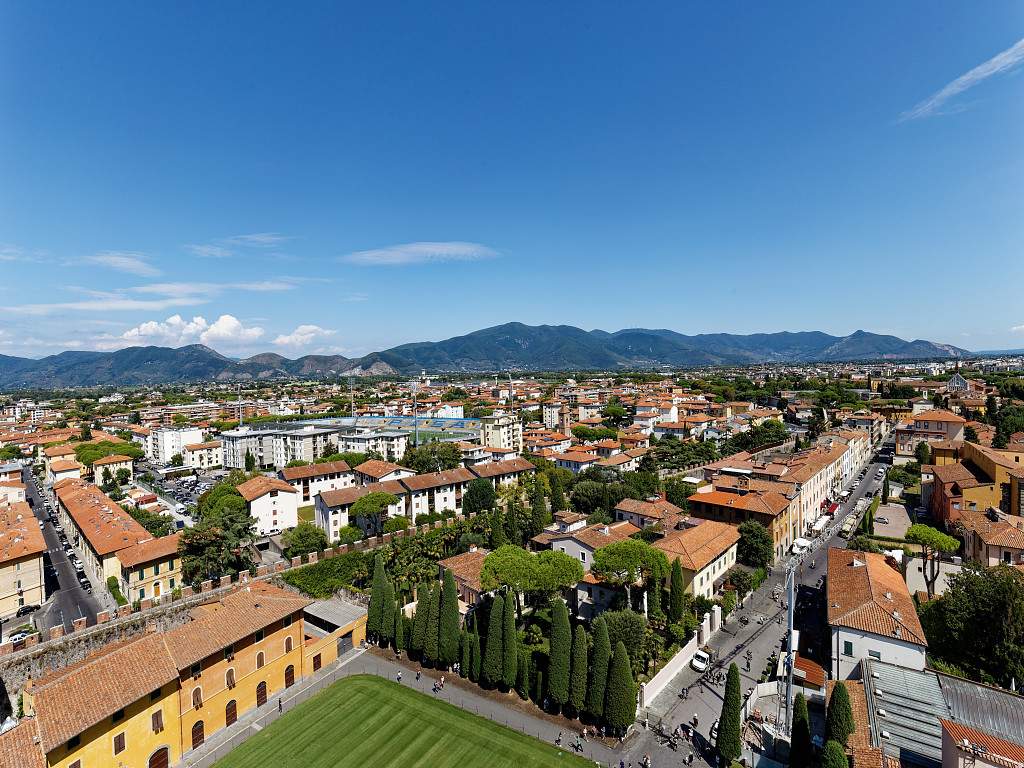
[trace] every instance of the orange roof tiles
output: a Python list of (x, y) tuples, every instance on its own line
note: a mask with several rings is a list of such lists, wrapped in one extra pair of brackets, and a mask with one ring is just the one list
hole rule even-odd
[(698, 572), (722, 555), (739, 542), (738, 528), (728, 524), (710, 520), (702, 520), (696, 524), (683, 529), (670, 531), (662, 538), (654, 542), (653, 546), (664, 552), (670, 561), (678, 559), (682, 567), (691, 571)]
[(119, 551), (117, 557), (122, 566), (128, 568), (172, 556), (178, 552), (179, 534), (172, 534), (167, 536), (151, 539)]
[(338, 461), (328, 462), (302, 466), (286, 467), (280, 471), (284, 480), (291, 481), (309, 478), (310, 479), (330, 474), (350, 472), (352, 468), (344, 461), (340, 460)]
[(402, 470), (408, 472), (414, 471), (394, 463), (381, 460), (371, 459), (355, 467), (355, 471), (367, 476), (379, 479), (397, 470)]
[(9, 505), (0, 505), (0, 564), (47, 552), (47, 547), (42, 532), (38, 526), (37, 520), (27, 502), (15, 502)]
[(264, 475), (260, 475), (245, 482), (237, 486), (237, 490), (247, 502), (251, 502), (259, 498), (272, 491), (292, 493), (296, 493), (296, 490), (289, 484), (275, 477), (268, 477)]
[(54, 486), (57, 497), (97, 555), (102, 557), (151, 538), (151, 534), (96, 486), (78, 479), (65, 479)]

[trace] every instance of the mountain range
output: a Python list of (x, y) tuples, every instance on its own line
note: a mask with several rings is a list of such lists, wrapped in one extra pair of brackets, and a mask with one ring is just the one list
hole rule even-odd
[(615, 370), (723, 365), (957, 358), (972, 354), (955, 346), (922, 340), (909, 341), (859, 330), (846, 336), (834, 336), (819, 331), (764, 333), (745, 335), (723, 334), (686, 335), (664, 329), (585, 330), (575, 327), (509, 323), (436, 342), (409, 343), (354, 359), (336, 355), (307, 355), (294, 360), (269, 352), (242, 359), (228, 357), (198, 343), (177, 348), (151, 346), (127, 348), (112, 352), (69, 351), (39, 359), (0, 355), (0, 388), (112, 385), (152, 385), (203, 380), (255, 380), (401, 374), (450, 371), (485, 372), (504, 370)]

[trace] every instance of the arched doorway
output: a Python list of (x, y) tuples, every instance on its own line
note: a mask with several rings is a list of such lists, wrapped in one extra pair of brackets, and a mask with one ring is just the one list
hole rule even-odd
[(229, 726), (236, 722), (237, 718), (237, 706), (235, 700), (230, 700), (226, 706), (225, 711), (225, 725)]
[(205, 737), (204, 723), (201, 719), (193, 725), (191, 733), (191, 743), (192, 749), (196, 749), (204, 743)]
[(285, 671), (285, 688), (291, 687), (295, 681), (294, 672), (294, 665), (289, 665)]
[(258, 685), (256, 690), (257, 706), (263, 706), (267, 701), (267, 685), (265, 681), (261, 681)]
[(148, 768), (168, 768), (169, 764), (169, 751), (168, 747), (162, 747), (155, 752), (150, 758), (148, 762)]

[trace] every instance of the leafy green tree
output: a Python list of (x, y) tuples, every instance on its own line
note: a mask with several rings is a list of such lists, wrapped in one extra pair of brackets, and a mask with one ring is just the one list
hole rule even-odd
[(790, 768), (810, 768), (813, 760), (813, 752), (809, 716), (806, 700), (802, 693), (797, 693), (794, 702), (790, 756)]
[(459, 627), (460, 619), (457, 590), (452, 572), (446, 568), (443, 579), (443, 586), (440, 601), (439, 630), (439, 665), (445, 668), (452, 667), (458, 658), (459, 640)]
[(637, 661), (642, 657), (646, 631), (646, 621), (642, 614), (628, 609), (616, 611), (606, 611), (602, 614), (607, 630), (611, 647), (615, 647), (618, 642), (623, 642), (632, 660)]
[(693, 495), (696, 491), (696, 487), (694, 484), (685, 482), (678, 478), (670, 478), (665, 481), (665, 488), (666, 500), (686, 511), (689, 497)]
[(418, 656), (422, 654), (424, 647), (426, 635), (426, 624), (429, 612), (430, 594), (430, 588), (422, 584), (418, 590), (418, 597), (416, 611), (413, 618), (413, 626), (412, 635), (410, 639), (410, 651)]
[(884, 477), (881, 495), (882, 502), (887, 503), (890, 497), (890, 483), (888, 473)]
[(529, 650), (525, 647), (520, 645), (519, 650), (519, 656), (517, 665), (516, 690), (521, 699), (525, 701), (529, 696), (529, 685), (532, 673), (531, 654)]
[(485, 557), (481, 572), (481, 584), (484, 590), (490, 591), (502, 586), (510, 590), (510, 598), (514, 595), (518, 607), (518, 594), (531, 589), (535, 579), (536, 567), (535, 557), (520, 547), (512, 545), (504, 545), (495, 549)]
[(980, 443), (978, 434), (975, 428), (969, 424), (965, 426), (964, 435), (965, 441), (976, 444)]
[(526, 533), (526, 538), (531, 538), (541, 533), (550, 520), (550, 516), (548, 512), (542, 488), (539, 482), (534, 484), (534, 486), (531, 496), (530, 521), (529, 529)]
[(117, 470), (115, 477), (117, 484), (121, 486), (127, 485), (130, 481), (131, 475), (130, 471), (126, 468), (123, 467)]
[(551, 614), (551, 628), (548, 676), (548, 694), (552, 702), (560, 707), (568, 702), (572, 635), (567, 606), (563, 600), (557, 598), (552, 601)]
[(584, 711), (587, 691), (588, 673), (588, 637), (585, 628), (581, 624), (576, 626), (573, 637), (568, 705), (577, 716)]
[(408, 448), (402, 460), (402, 465), (413, 470), (418, 474), (424, 474), (454, 469), (462, 465), (462, 453), (455, 443), (434, 441), (417, 447)]
[(837, 742), (845, 748), (849, 738), (853, 734), (855, 727), (848, 691), (843, 681), (838, 681), (834, 687), (827, 705), (826, 718), (826, 740)]
[(472, 638), (469, 632), (463, 629), (460, 634), (460, 674), (463, 678), (467, 678), (470, 674), (472, 663)]
[(92, 434), (90, 426), (87, 422), (82, 424), (80, 431), (79, 438), (82, 442), (92, 440)]
[(404, 615), (400, 603), (396, 603), (394, 607), (393, 623), (394, 627), (393, 638), (393, 646), (396, 653), (401, 654), (404, 650), (406, 646), (406, 639)]
[(626, 408), (617, 402), (610, 402), (602, 411), (602, 421), (608, 428), (615, 429), (621, 428), (631, 423), (631, 418)]
[(685, 589), (681, 565), (679, 559), (675, 558), (672, 562), (670, 581), (670, 595), (669, 618), (672, 623), (677, 623), (681, 621), (685, 612), (686, 598)]
[(381, 646), (388, 646), (394, 639), (395, 625), (394, 621), (395, 617), (396, 607), (394, 589), (390, 579), (385, 579), (384, 586), (384, 594), (381, 602), (380, 615), (379, 636)]
[(519, 649), (518, 636), (516, 631), (515, 612), (513, 601), (510, 596), (506, 596), (503, 606), (502, 627), (502, 683), (504, 687), (511, 690), (516, 682), (519, 657)]
[(636, 718), (636, 688), (628, 654), (623, 643), (619, 642), (615, 646), (609, 669), (604, 710), (604, 718), (610, 728), (616, 733), (622, 734)]
[(183, 578), (189, 583), (251, 569), (253, 565), (251, 553), (255, 530), (255, 521), (249, 513), (245, 502), (235, 489), (231, 488), (232, 494), (223, 494), (212, 507), (208, 508), (197, 525), (182, 531), (179, 541), (179, 553), (182, 559)]
[(285, 548), (286, 557), (291, 558), (313, 552), (320, 552), (327, 548), (328, 542), (326, 534), (321, 528), (310, 522), (300, 521), (295, 527), (284, 532), (282, 536), (282, 543)]
[(357, 527), (352, 525), (347, 525), (340, 528), (337, 536), (336, 543), (340, 545), (347, 545), (363, 539), (364, 537), (363, 531)]
[(584, 480), (576, 483), (570, 495), (570, 499), (573, 510), (580, 514), (589, 516), (598, 511), (606, 511), (608, 504), (608, 487), (603, 483), (594, 481)]
[(747, 520), (740, 524), (738, 530), (740, 537), (737, 548), (737, 556), (740, 562), (754, 568), (767, 568), (773, 560), (774, 550), (774, 544), (770, 533), (765, 526), (754, 520)]
[(441, 585), (435, 582), (431, 589), (424, 639), (423, 656), (428, 663), (434, 666), (440, 666), (439, 635)]
[(381, 555), (377, 554), (374, 560), (374, 566), (373, 577), (367, 615), (366, 632), (372, 637), (379, 637), (382, 632), (384, 601), (388, 581)]
[(479, 634), (473, 633), (472, 638), (470, 679), (475, 682), (481, 681), (481, 670), (482, 658)]
[(533, 701), (539, 706), (543, 706), (545, 698), (545, 684), (543, 671), (541, 667), (537, 665), (532, 696)]
[(921, 465), (931, 464), (931, 451), (930, 446), (927, 441), (922, 440), (915, 448), (914, 452), (917, 463)]
[(383, 532), (384, 520), (387, 516), (389, 507), (398, 503), (399, 499), (395, 495), (380, 491), (376, 491), (365, 495), (355, 501), (350, 508), (349, 514), (351, 519), (365, 521), (366, 528), (370, 531), (378, 534)]
[(742, 705), (739, 670), (735, 663), (731, 663), (727, 676), (725, 693), (723, 701), (715, 747), (722, 765), (729, 765), (741, 756), (741, 709)]
[(823, 768), (849, 768), (849, 762), (843, 745), (836, 741), (831, 740), (827, 741), (823, 752), (821, 764)]
[(503, 516), (500, 510), (496, 508), (492, 511), (490, 524), (491, 534), (491, 548), (495, 550), (499, 549), (509, 544), (504, 523)]
[(566, 510), (567, 506), (564, 495), (562, 484), (557, 474), (551, 473), (549, 479), (550, 491), (551, 509), (552, 513)]
[(600, 616), (592, 623), (593, 635), (593, 648), (586, 704), (586, 711), (597, 720), (603, 716), (604, 710), (605, 694), (612, 651), (607, 628), (604, 618)]
[(937, 529), (921, 524), (913, 524), (906, 532), (905, 537), (908, 542), (915, 543), (921, 547), (924, 566), (924, 577), (929, 599), (935, 594), (935, 587), (939, 574), (940, 561), (941, 555), (956, 552), (959, 548), (960, 542), (955, 538), (943, 533)]
[(253, 472), (256, 468), (256, 459), (254, 455), (247, 449), (244, 459), (245, 472)]
[(481, 478), (477, 478), (469, 483), (463, 496), (463, 511), (466, 515), (470, 515), (493, 509), (497, 501), (497, 495), (491, 481)]
[(527, 588), (529, 592), (536, 596), (538, 601), (549, 601), (558, 597), (567, 589), (576, 585), (583, 579), (584, 573), (581, 563), (564, 552), (552, 550), (544, 550), (533, 556), (534, 562), (533, 581)]
[(487, 687), (497, 687), (503, 680), (503, 626), (504, 600), (501, 595), (496, 595), (491, 605), (486, 644), (485, 643), (481, 679), (483, 684)]
[(661, 579), (668, 573), (668, 562), (664, 552), (640, 540), (628, 538), (599, 548), (595, 551), (591, 568), (593, 574), (611, 585), (626, 587), (628, 604), (632, 606), (632, 588), (639, 581), (645, 581), (650, 578)]

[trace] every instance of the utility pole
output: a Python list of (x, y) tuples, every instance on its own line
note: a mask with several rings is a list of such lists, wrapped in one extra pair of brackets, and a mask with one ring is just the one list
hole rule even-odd
[(419, 443), (418, 434), (418, 410), (417, 399), (418, 383), (417, 381), (413, 381), (411, 386), (412, 390), (414, 413), (414, 446), (418, 447)]
[(350, 391), (350, 415), (355, 419), (354, 399), (353, 376), (348, 379)]
[(238, 401), (238, 426), (241, 427), (243, 423), (244, 418), (244, 414), (242, 402), (241, 391), (241, 386), (240, 384), (237, 385)]

